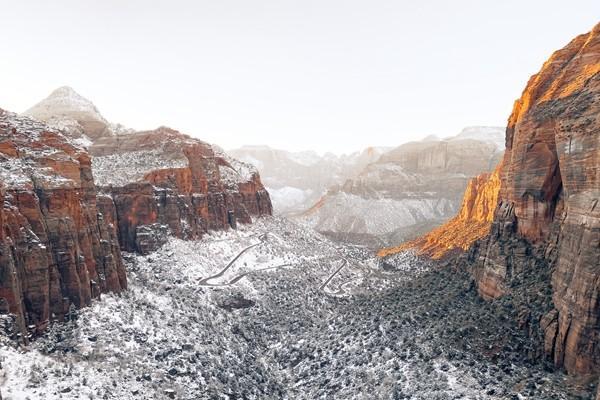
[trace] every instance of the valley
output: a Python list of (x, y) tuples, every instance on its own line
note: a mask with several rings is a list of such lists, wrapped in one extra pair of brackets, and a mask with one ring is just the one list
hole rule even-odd
[(385, 268), (367, 252), (354, 246), (341, 245), (281, 217), (263, 217), (254, 223), (226, 233), (215, 233), (201, 241), (183, 241), (172, 237), (159, 251), (145, 256), (125, 254), (129, 288), (120, 295), (104, 295), (90, 307), (71, 313), (65, 323), (54, 325), (27, 350), (4, 346), (2, 352), (3, 379), (2, 394), (5, 399), (39, 398), (52, 399), (152, 398), (203, 399), (231, 398), (312, 399), (320, 397), (418, 399), (502, 399), (506, 398), (569, 399), (575, 394), (585, 395), (591, 388), (559, 372), (552, 373), (521, 355), (533, 350), (535, 345), (510, 323), (511, 311), (505, 303), (483, 304), (472, 287), (465, 285), (465, 270), (446, 271), (408, 254), (389, 260)]
[[(224, 25), (225, 35), (208, 34), (222, 27), (199, 23), (201, 12), (180, 27), (209, 30), (193, 38), (199, 47), (172, 45), (165, 54), (135, 45), (150, 63), (144, 63), (153, 84), (142, 80), (107, 91), (125, 69), (135, 67), (135, 81), (142, 77), (137, 56), (119, 65), (119, 73), (89, 75), (85, 86), (114, 114), (150, 126), (139, 130), (108, 120), (92, 102), (66, 85), (19, 113), (0, 108), (0, 400), (270, 399), (539, 400), (600, 400), (600, 23), (554, 52), (526, 84), (503, 128), (487, 107), (509, 87), (508, 68), (494, 70), (504, 57), (480, 65), (470, 52), (458, 74), (439, 46), (455, 28), (427, 29), (419, 40), (412, 39), (416, 26), (404, 32), (402, 46), (378, 47), (385, 35), (375, 34), (372, 42), (345, 41), (369, 21), (362, 21), (338, 37), (315, 58), (318, 46), (311, 42), (305, 57), (287, 57), (280, 34), (247, 35), (263, 25), (241, 28), (244, 17)], [(204, 39), (248, 39), (240, 49), (187, 65), (182, 60), (214, 50)], [(534, 53), (522, 35), (511, 41), (510, 66), (525, 71), (531, 66), (511, 61)], [(244, 73), (260, 64), (254, 45), (279, 48), (265, 55), (268, 78)], [(19, 102), (42, 89), (34, 78), (9, 94)], [(325, 75), (312, 62), (334, 62), (341, 51), (351, 58)], [(184, 32), (167, 28), (172, 21), (162, 14), (151, 27), (165, 35)], [(151, 70), (165, 60), (176, 67), (165, 80)], [(336, 10), (327, 19), (327, 35), (345, 17)], [(468, 43), (483, 39), (484, 53), (492, 47), (487, 35), (468, 35)], [(300, 149), (305, 147), (357, 150), (346, 154)], [(467, 43), (451, 41), (442, 48), (455, 53)], [(221, 58), (224, 64), (212, 73), (202, 70)], [(159, 118), (172, 118), (183, 131), (164, 125)], [(362, 75), (357, 59), (376, 68)], [(489, 68), (488, 78), (478, 82), (476, 71)], [(426, 54), (443, 55), (441, 61), (427, 62)], [(413, 63), (420, 65), (418, 73), (403, 74)], [(175, 88), (171, 83), (187, 73), (189, 78)], [(458, 89), (436, 80), (445, 75)], [(566, 27), (542, 23), (556, 33)], [(503, 28), (497, 45), (512, 33)], [(393, 31), (406, 28), (393, 17)], [(263, 26), (287, 27), (269, 19)], [(481, 125), (462, 127), (466, 121), (483, 121)], [(302, 20), (315, 10), (301, 8)], [(437, 45), (427, 50), (427, 36)], [(388, 16), (380, 9), (375, 21)], [(210, 99), (203, 90), (217, 90)], [(237, 98), (241, 86), (249, 91)]]

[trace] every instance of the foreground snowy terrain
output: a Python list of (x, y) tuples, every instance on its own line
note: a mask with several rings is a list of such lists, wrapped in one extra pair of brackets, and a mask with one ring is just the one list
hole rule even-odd
[[(126, 255), (130, 288), (120, 296), (105, 296), (91, 307), (73, 313), (69, 322), (55, 325), (26, 349), (4, 339), (0, 352), (0, 382), (3, 399), (305, 399), (328, 398), (351, 399), (502, 399), (506, 398), (567, 399), (572, 389), (560, 374), (547, 372), (522, 360), (529, 343), (508, 325), (502, 333), (496, 328), (503, 323), (501, 305), (483, 305), (457, 272), (439, 272), (406, 253), (382, 265), (362, 248), (339, 244), (283, 218), (263, 218), (236, 231), (211, 234), (201, 241), (170, 240), (161, 250), (147, 256)], [(500, 334), (509, 335), (501, 359), (494, 355), (493, 345)]]

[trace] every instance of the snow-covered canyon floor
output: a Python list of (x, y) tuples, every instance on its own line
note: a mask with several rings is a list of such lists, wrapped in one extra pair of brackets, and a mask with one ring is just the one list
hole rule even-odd
[[(436, 270), (407, 254), (382, 267), (365, 249), (333, 242), (311, 230), (279, 217), (268, 217), (234, 231), (214, 233), (197, 242), (172, 239), (158, 251), (146, 256), (125, 254), (130, 288), (120, 295), (105, 295), (91, 307), (75, 312), (70, 321), (55, 325), (25, 349), (5, 340), (0, 349), (0, 389), (4, 399), (321, 399), (569, 399), (574, 390), (561, 374), (548, 372), (523, 360), (530, 344), (503, 319), (499, 304), (481, 302), (457, 272)], [(507, 335), (502, 357), (495, 356), (493, 345), (501, 334)], [(504, 322), (507, 331), (497, 331)]]

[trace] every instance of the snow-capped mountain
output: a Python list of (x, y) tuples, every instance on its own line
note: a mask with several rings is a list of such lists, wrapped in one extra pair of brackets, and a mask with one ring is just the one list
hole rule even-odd
[(340, 185), (330, 187), (327, 193), (303, 215), (302, 219), (319, 231), (340, 239), (373, 246), (386, 246), (404, 241), (435, 227), (453, 216), (459, 208), (463, 193), (470, 178), (484, 172), (492, 170), (499, 161), (502, 153), (497, 135), (501, 128), (466, 128), (458, 135), (445, 139), (429, 136), (422, 141), (406, 143), (381, 155), (378, 160), (368, 165), (360, 172)]
[(455, 140), (472, 139), (494, 144), (499, 150), (504, 150), (505, 146), (505, 141), (506, 127), (480, 126), (471, 126), (463, 129), (458, 135), (446, 139), (451, 141)]
[(100, 113), (96, 106), (89, 100), (80, 95), (72, 87), (64, 86), (55, 90), (46, 98), (24, 112), (23, 114), (47, 123), (51, 127), (64, 131), (68, 131), (74, 138), (79, 139), (81, 144), (88, 145), (94, 140), (100, 137), (108, 135), (113, 135), (123, 128), (119, 125), (112, 126)]
[(362, 151), (340, 156), (330, 153), (321, 155), (312, 151), (293, 152), (275, 149), (265, 146), (244, 146), (240, 148), (227, 151), (232, 156), (255, 166), (259, 169), (262, 178), (271, 196), (275, 212), (288, 215), (292, 215), (303, 212), (311, 206), (333, 185), (339, 185), (362, 170), (368, 164), (375, 161), (388, 149), (381, 147), (370, 147)]

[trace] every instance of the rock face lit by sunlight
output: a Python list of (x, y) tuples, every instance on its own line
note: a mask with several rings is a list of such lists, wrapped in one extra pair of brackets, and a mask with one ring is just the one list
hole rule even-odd
[(150, 2), (6, 2), (2, 7), (3, 62), (0, 85), (0, 400), (311, 400), (315, 399), (366, 400), (600, 400), (600, 22), (587, 33), (574, 36), (597, 18), (598, 0), (477, 2), (467, 0), (415, 2), (319, 2), (158, 0)]
[(423, 236), (394, 247), (385, 248), (378, 251), (378, 256), (383, 257), (413, 249), (420, 255), (426, 255), (438, 260), (449, 252), (455, 250), (466, 251), (475, 241), (483, 238), (489, 233), (494, 216), (500, 189), (500, 164), (492, 174), (484, 173), (472, 179), (466, 188), (461, 207), (457, 215), (446, 223)]

